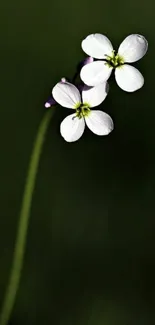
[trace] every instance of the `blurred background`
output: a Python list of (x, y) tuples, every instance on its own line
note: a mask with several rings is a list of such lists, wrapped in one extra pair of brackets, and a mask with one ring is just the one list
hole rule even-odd
[(153, 0), (143, 1), (138, 0), (122, 1), (73, 1), (9, 0), (0, 4), (0, 114), (0, 146), (1, 150), (0, 169), (0, 303), (2, 303), (12, 261), (21, 201), (30, 157), (35, 136), (42, 118), (45, 112), (44, 103), (50, 94), (53, 86), (63, 77), (73, 77), (77, 63), (85, 57), (80, 45), (83, 38), (92, 33), (99, 32), (107, 35), (116, 49), (124, 38), (131, 33), (143, 34), (149, 42), (149, 51), (145, 57), (136, 64), (145, 77), (145, 84), (142, 89), (132, 94), (123, 92), (115, 83), (113, 76), (110, 80), (111, 87), (108, 97), (100, 107), (114, 119), (115, 130), (107, 137), (97, 137), (88, 130), (78, 142), (67, 144), (59, 134), (59, 124), (69, 112), (67, 108), (57, 107), (48, 130), (40, 163), (31, 212), (25, 257), (21, 282), (11, 320), (9, 325), (40, 325), (44, 324), (67, 325), (155, 325), (155, 319), (155, 187), (155, 144), (154, 65), (155, 40), (154, 31), (154, 13), (155, 5)]

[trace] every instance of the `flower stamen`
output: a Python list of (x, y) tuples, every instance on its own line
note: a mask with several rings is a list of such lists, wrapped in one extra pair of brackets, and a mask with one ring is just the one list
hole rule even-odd
[(80, 119), (84, 117), (89, 115), (90, 111), (90, 105), (86, 103), (84, 103), (82, 104), (76, 108), (76, 116)]
[(108, 56), (107, 54), (106, 62), (108, 66), (114, 68), (122, 66), (124, 63), (124, 59), (118, 54), (115, 55), (115, 51), (113, 49), (111, 56)]

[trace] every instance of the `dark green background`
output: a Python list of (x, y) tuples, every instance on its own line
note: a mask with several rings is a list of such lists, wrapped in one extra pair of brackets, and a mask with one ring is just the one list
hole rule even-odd
[(44, 324), (65, 325), (132, 325), (155, 324), (155, 205), (155, 150), (154, 55), (155, 51), (154, 14), (155, 5), (153, 0), (107, 1), (99, 0), (91, 1), (14, 0), (9, 0), (0, 4), (0, 146), (1, 150), (0, 169), (0, 303), (2, 300), (11, 265), (20, 207), (32, 145), (39, 125), (44, 113), (44, 102), (49, 95), (52, 87), (63, 77), (73, 77), (76, 65), (84, 56), (80, 46), (81, 40), (90, 33), (98, 32), (108, 35), (116, 48), (125, 37), (132, 33), (141, 33), (149, 40), (149, 53), (136, 65), (145, 76), (145, 86), (136, 93), (130, 94), (124, 92), (112, 81), (109, 96), (101, 107), (113, 117), (115, 124), (115, 129), (109, 137), (97, 137), (87, 130), (78, 143), (68, 144), (59, 135), (59, 125), (63, 118), (70, 112), (66, 109), (58, 108), (52, 120), (46, 139), (42, 156), (36, 185), (28, 234), (26, 255), (20, 287), (10, 325)]

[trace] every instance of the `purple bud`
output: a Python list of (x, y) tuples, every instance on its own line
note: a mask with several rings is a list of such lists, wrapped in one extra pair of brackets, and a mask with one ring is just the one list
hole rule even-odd
[(50, 96), (47, 101), (46, 101), (44, 105), (46, 109), (47, 108), (48, 108), (56, 104), (57, 104), (57, 103), (52, 96)]
[(95, 60), (91, 57), (89, 57), (85, 58), (82, 62), (81, 60), (80, 65), (82, 67), (87, 64), (91, 63)]
[(80, 92), (81, 93), (84, 87), (84, 85), (83, 84), (80, 84), (76, 85), (76, 86)]

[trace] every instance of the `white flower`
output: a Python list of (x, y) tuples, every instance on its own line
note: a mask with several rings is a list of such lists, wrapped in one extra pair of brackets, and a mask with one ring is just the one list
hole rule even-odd
[(60, 82), (53, 88), (52, 93), (53, 97), (57, 103), (59, 103), (61, 106), (73, 109), (76, 112), (68, 116), (63, 120), (60, 126), (60, 132), (63, 138), (68, 142), (73, 142), (78, 140), (82, 135), (84, 131), (86, 124), (90, 130), (94, 133), (98, 135), (108, 135), (113, 129), (113, 121), (109, 115), (99, 110), (92, 111), (90, 108), (100, 105), (103, 102), (107, 95), (107, 83), (102, 83), (94, 87), (85, 86), (80, 94), (79, 90), (72, 84), (68, 82)]
[(128, 92), (132, 92), (137, 90), (142, 87), (144, 83), (144, 79), (141, 73), (134, 67), (125, 63), (131, 63), (137, 61), (143, 57), (147, 51), (148, 47), (148, 43), (146, 39), (142, 36), (137, 34), (132, 34), (126, 37), (119, 47), (117, 55), (116, 55), (110, 40), (106, 36), (96, 33), (98, 34), (92, 34), (86, 37), (82, 42), (82, 48), (85, 53), (90, 56), (97, 59), (102, 59), (105, 61), (95, 61), (83, 67), (80, 74), (82, 81), (89, 86), (95, 86), (101, 82), (105, 82), (110, 76), (113, 68), (115, 68), (115, 77), (116, 81), (120, 88)]

